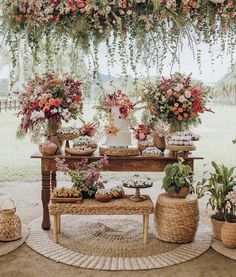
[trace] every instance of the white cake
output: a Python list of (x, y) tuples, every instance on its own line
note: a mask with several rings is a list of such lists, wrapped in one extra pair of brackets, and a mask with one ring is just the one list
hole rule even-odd
[(115, 106), (111, 108), (111, 115), (112, 123), (118, 130), (119, 131), (115, 134), (107, 134), (106, 136), (106, 140), (105, 144), (106, 146), (115, 147), (127, 147), (131, 145), (131, 133), (129, 130), (129, 121), (121, 116), (120, 110), (120, 106)]

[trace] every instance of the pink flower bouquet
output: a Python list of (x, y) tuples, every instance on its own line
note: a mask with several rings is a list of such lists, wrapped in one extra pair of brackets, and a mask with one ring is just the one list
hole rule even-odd
[(21, 109), (18, 115), (21, 119), (21, 123), (19, 127), (20, 130), (24, 135), (30, 131), (35, 133), (41, 127), (45, 127), (45, 124), (51, 123), (59, 125), (64, 121), (67, 122), (72, 119), (77, 119), (78, 116), (82, 114), (83, 102), (83, 96), (81, 88), (81, 82), (73, 79), (71, 77), (65, 76), (62, 78), (55, 74), (45, 74), (43, 77), (36, 76), (34, 80), (29, 81), (26, 85), (24, 91), (16, 92), (20, 101)]

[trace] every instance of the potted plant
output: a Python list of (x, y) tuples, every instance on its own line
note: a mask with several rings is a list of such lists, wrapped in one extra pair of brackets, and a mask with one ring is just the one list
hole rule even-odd
[(59, 171), (64, 172), (64, 174), (69, 175), (73, 184), (74, 185), (72, 186), (82, 192), (83, 198), (88, 198), (95, 197), (96, 192), (100, 188), (104, 188), (106, 181), (102, 180), (101, 175), (101, 171), (103, 167), (103, 166), (107, 164), (107, 158), (105, 155), (103, 158), (98, 161), (90, 163), (88, 163), (88, 160), (83, 160), (80, 162), (75, 163), (74, 168), (75, 169), (70, 169), (68, 165), (65, 161), (64, 159), (56, 159), (57, 161), (57, 167)]
[(226, 212), (226, 216), (225, 218), (226, 220), (222, 227), (221, 233), (221, 237), (223, 245), (228, 248), (236, 248), (236, 189), (233, 191), (229, 192), (229, 193), (226, 198), (227, 198)]
[(189, 165), (185, 165), (184, 163), (184, 159), (183, 158), (179, 158), (177, 163), (167, 165), (164, 170), (165, 174), (164, 179), (163, 177), (163, 182), (162, 189), (163, 187), (167, 193), (172, 197), (180, 198), (184, 198), (188, 195), (193, 182), (193, 174), (192, 169)]
[(196, 192), (198, 196), (198, 198), (202, 198), (204, 195), (208, 195), (209, 197), (207, 204), (207, 208), (210, 205), (213, 212), (214, 212), (211, 218), (213, 233), (214, 237), (221, 241), (221, 230), (226, 218), (227, 212), (226, 203), (227, 205), (227, 197), (228, 193), (232, 191), (235, 186), (236, 182), (236, 177), (232, 174), (234, 174), (234, 167), (229, 168), (223, 165), (220, 165), (213, 161), (212, 165), (215, 171), (216, 172), (210, 173), (209, 178), (203, 178), (203, 180), (197, 184), (196, 188)]

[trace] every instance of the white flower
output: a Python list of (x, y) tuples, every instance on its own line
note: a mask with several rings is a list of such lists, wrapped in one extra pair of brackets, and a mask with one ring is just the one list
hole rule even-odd
[(42, 111), (33, 111), (33, 113), (31, 115), (30, 119), (35, 122), (36, 121), (39, 119), (46, 117), (45, 116), (44, 112)]
[(51, 109), (51, 114), (55, 114), (59, 112), (58, 111), (55, 107), (52, 111)]
[(183, 84), (179, 83), (178, 83), (174, 89), (177, 93), (178, 92), (184, 88)]
[(183, 95), (181, 95), (178, 100), (179, 100), (179, 102), (183, 103), (184, 101), (185, 103), (186, 99)]
[(187, 90), (186, 89), (185, 93), (184, 93), (186, 98), (190, 98), (191, 96), (191, 92)]
[(166, 101), (166, 97), (164, 96), (162, 96), (162, 101), (165, 102)]

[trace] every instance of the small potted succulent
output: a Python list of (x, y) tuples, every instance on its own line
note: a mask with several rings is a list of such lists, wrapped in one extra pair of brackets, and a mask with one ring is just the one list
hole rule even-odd
[(216, 239), (221, 240), (221, 230), (227, 216), (227, 209), (228, 195), (234, 188), (236, 184), (236, 176), (232, 174), (234, 174), (234, 167), (229, 168), (223, 165), (220, 165), (213, 161), (212, 165), (215, 171), (215, 172), (209, 174), (211, 175), (207, 178), (203, 178), (203, 180), (197, 184), (196, 188), (196, 192), (198, 196), (198, 198), (202, 198), (203, 196), (208, 195), (209, 197), (207, 204), (207, 208), (210, 205), (213, 212), (214, 212), (211, 218), (213, 234)]
[(189, 165), (185, 165), (184, 163), (184, 159), (183, 158), (179, 158), (177, 163), (167, 165), (164, 170), (165, 174), (164, 178), (163, 179), (163, 183), (162, 188), (164, 188), (167, 193), (172, 197), (180, 198), (184, 198), (188, 195), (193, 182), (193, 174), (192, 169)]
[(227, 200), (226, 210), (227, 212), (225, 220), (226, 218), (226, 220), (222, 227), (221, 233), (221, 237), (223, 245), (228, 248), (236, 248), (236, 188), (235, 186), (235, 190), (230, 192), (229, 193), (226, 198)]

